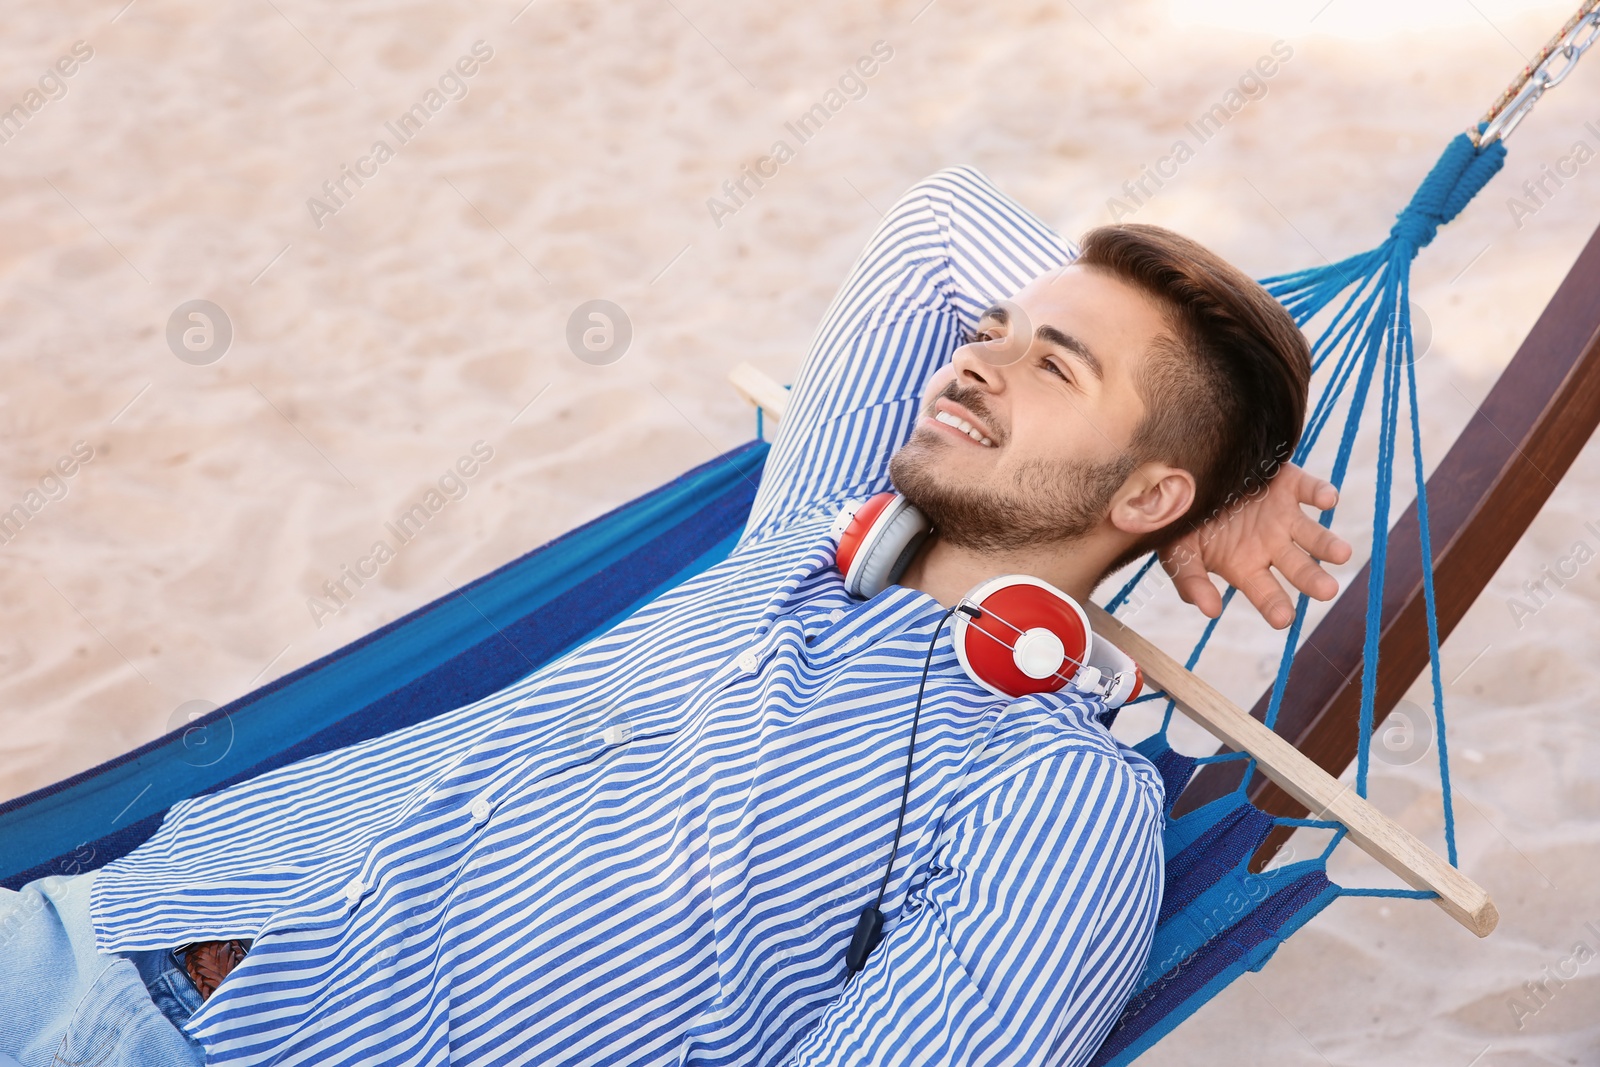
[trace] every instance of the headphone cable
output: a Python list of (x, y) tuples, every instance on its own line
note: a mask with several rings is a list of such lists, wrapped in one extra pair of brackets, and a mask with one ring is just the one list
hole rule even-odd
[(908, 801), (910, 783), (915, 751), (917, 729), (932, 656), (944, 624), (958, 609), (974, 620), (984, 613), (963, 599), (946, 611), (933, 631), (920, 680), (898, 818), (889, 861), (875, 902), (864, 907), (854, 931), (846, 958), (847, 972), (846, 982), (864, 967), (866, 960), (882, 940), (885, 917), (880, 908), (889, 882), (901, 837)]

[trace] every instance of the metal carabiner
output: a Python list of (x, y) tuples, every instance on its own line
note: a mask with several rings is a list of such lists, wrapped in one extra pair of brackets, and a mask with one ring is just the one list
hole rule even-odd
[[(1569, 76), (1584, 53), (1600, 39), (1600, 7), (1591, 6), (1590, 10), (1574, 20), (1571, 26), (1547, 46), (1544, 58), (1527, 76), (1510, 100), (1484, 121), (1484, 128), (1480, 131), (1475, 127), (1467, 132), (1475, 145), (1481, 149), (1495, 141), (1507, 138), (1527, 115), (1545, 92), (1559, 84)], [(1565, 61), (1558, 71), (1554, 69), (1558, 60)]]

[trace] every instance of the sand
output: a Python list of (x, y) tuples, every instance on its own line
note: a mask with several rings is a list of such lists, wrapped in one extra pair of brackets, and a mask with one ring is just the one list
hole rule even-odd
[[(111, 757), (309, 661), (752, 436), (755, 416), (724, 383), (739, 360), (790, 381), (825, 305), (881, 212), (912, 182), (946, 164), (971, 162), (1067, 235), (1112, 219), (1112, 199), (1282, 39), (1291, 51), (1253, 99), (1133, 216), (1182, 229), (1260, 277), (1371, 247), (1450, 137), (1474, 120), (1574, 4), (1503, 3), (1157, 4), (806, 3), (788, 12), (698, 1), (317, 4), (69, 1), (10, 17), (0, 47), (0, 105), (39, 103), (0, 154), (0, 359), (4, 360), (0, 502), (41, 505), (0, 551), (0, 796), (16, 796)], [(1586, 565), (1537, 613), (1516, 615), (1508, 603), (1600, 524), (1600, 452), (1591, 444), (1443, 650), (1462, 865), (1499, 903), (1501, 928), (1478, 942), (1427, 902), (1338, 900), (1256, 973), (1233, 985), (1145, 1057), (1150, 1064), (1568, 1064), (1600, 1061), (1600, 957), (1573, 957), (1579, 942), (1600, 951), (1600, 736), (1585, 695), (1595, 692), (1600, 564)], [(1414, 297), (1433, 327), (1421, 369), (1425, 456), (1436, 462), (1505, 364), (1600, 219), (1600, 162), (1586, 162), (1532, 213), (1507, 202), (1582, 141), (1600, 149), (1600, 57), (1593, 57), (1516, 132), (1507, 169), (1418, 261)], [(830, 121), (735, 212), (707, 205), (878, 42), (890, 54)], [(491, 454), (413, 541), (338, 611), (315, 598), (476, 445)], [(1279, 635), (1236, 611), (1200, 670), (1246, 705), (1271, 678)], [(1437, 775), (1425, 761), (1373, 769), (1372, 798), (1441, 849)], [(593, 298), (621, 305), (634, 333), (624, 357), (600, 366), (575, 359), (565, 341), (569, 314)], [(168, 318), (191, 299), (222, 307), (233, 335), (223, 356), (168, 347)], [(1363, 439), (1336, 524), (1365, 559), (1375, 448)], [(1171, 651), (1187, 651), (1199, 616), (1163, 591), (1137, 622)], [(1345, 885), (1395, 883), (1343, 845), (1329, 869)], [(429, 120), (403, 142), (388, 127), (420, 102)], [(1533, 997), (1547, 967), (1576, 976)], [(1192, 731), (1176, 731), (1190, 751), (1211, 749)]]

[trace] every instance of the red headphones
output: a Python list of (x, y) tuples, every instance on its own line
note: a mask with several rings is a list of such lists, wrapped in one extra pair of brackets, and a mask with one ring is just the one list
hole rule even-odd
[[(989, 579), (968, 591), (955, 615), (953, 638), (960, 664), (976, 683), (999, 696), (1013, 697), (1068, 688), (1100, 696), (1108, 708), (1117, 708), (1141, 693), (1143, 675), (1130, 657), (1106, 640), (1095, 635), (1080, 604), (1046, 581), (1028, 575), (1012, 574)], [(837, 543), (836, 560), (849, 594), (868, 600), (899, 578), (932, 530), (925, 517), (899, 493), (887, 491), (844, 507), (830, 531)]]

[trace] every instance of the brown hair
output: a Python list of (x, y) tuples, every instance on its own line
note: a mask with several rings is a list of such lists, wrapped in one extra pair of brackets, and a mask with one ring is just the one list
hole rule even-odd
[(1137, 461), (1160, 460), (1190, 471), (1196, 478), (1196, 498), (1182, 517), (1142, 538), (1111, 563), (1106, 574), (1188, 533), (1242, 495), (1255, 495), (1290, 457), (1303, 427), (1311, 369), (1310, 346), (1286, 309), (1257, 282), (1193, 240), (1154, 224), (1127, 223), (1098, 227), (1084, 236), (1076, 264), (1102, 270), (1142, 290), (1162, 306), (1171, 334), (1159, 336), (1141, 364), (1135, 383), (1147, 409), (1129, 447)]

